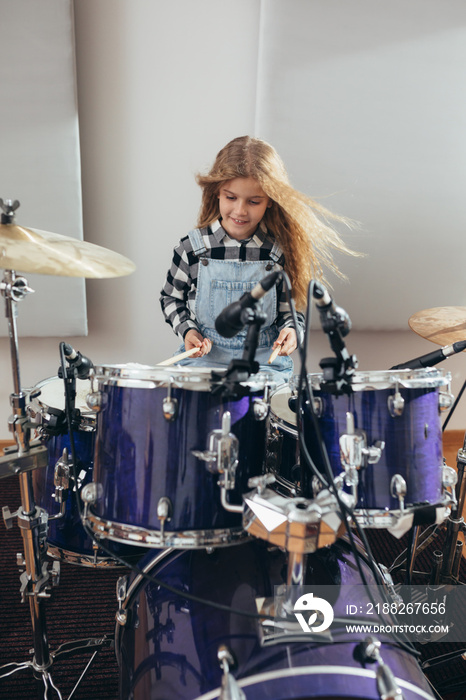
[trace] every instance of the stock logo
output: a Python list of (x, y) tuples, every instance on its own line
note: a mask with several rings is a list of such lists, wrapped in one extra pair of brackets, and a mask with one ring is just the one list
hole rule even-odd
[[(306, 593), (297, 600), (294, 606), (295, 615), (303, 631), (309, 633), (317, 633), (322, 632), (328, 629), (332, 623), (334, 618), (334, 612), (332, 606), (324, 599), (318, 597), (314, 597), (313, 593)], [(323, 622), (316, 627), (312, 626), (317, 620), (317, 612), (323, 613)], [(303, 614), (312, 612), (306, 620)]]

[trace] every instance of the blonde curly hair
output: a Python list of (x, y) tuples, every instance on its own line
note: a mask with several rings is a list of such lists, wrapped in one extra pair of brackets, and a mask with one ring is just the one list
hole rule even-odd
[(283, 162), (273, 147), (265, 141), (247, 136), (242, 136), (234, 139), (219, 151), (212, 167), (206, 175), (198, 174), (195, 179), (202, 189), (202, 198), (197, 227), (207, 227), (220, 217), (218, 195), (223, 184), (233, 179), (253, 177), (273, 203), (266, 211), (262, 220), (281, 247), (285, 257), (285, 270), (291, 281), (296, 307), (301, 310), (306, 307), (308, 285), (311, 279), (324, 280), (324, 267), (329, 268), (340, 277), (344, 277), (333, 259), (332, 250), (352, 255), (359, 255), (346, 245), (339, 234), (329, 223), (329, 219), (351, 225), (350, 220), (335, 214), (292, 187)]

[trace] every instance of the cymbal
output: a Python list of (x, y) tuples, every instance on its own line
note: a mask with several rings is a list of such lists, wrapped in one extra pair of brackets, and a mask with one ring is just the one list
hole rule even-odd
[(72, 277), (97, 278), (108, 278), (128, 275), (136, 269), (135, 264), (127, 258), (113, 251), (97, 245), (62, 235), (35, 229), (24, 228), (11, 223), (0, 223), (0, 268), (19, 272)]
[(436, 307), (417, 312), (411, 316), (408, 322), (411, 329), (419, 335), (426, 339), (443, 346), (452, 344), (462, 340), (466, 340), (466, 307), (462, 306), (454, 306), (450, 307)]

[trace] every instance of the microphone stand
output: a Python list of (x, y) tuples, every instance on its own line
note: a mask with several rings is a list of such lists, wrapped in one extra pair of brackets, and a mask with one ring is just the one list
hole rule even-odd
[(338, 395), (345, 393), (351, 393), (351, 378), (358, 365), (358, 361), (355, 355), (350, 355), (347, 349), (343, 338), (350, 330), (348, 317), (342, 309), (329, 304), (328, 308), (319, 308), (322, 329), (328, 336), (331, 348), (335, 354), (335, 357), (323, 358), (319, 364), (323, 372), (323, 388), (331, 393)]
[(238, 395), (242, 390), (238, 385), (242, 382), (246, 381), (252, 374), (256, 374), (259, 370), (260, 364), (254, 359), (258, 344), (260, 328), (266, 320), (266, 315), (261, 311), (255, 308), (246, 307), (241, 314), (241, 320), (244, 326), (248, 326), (242, 358), (232, 359), (224, 375), (214, 373), (213, 376), (214, 381), (221, 381), (221, 386), (213, 389), (213, 393), (221, 393), (224, 395)]

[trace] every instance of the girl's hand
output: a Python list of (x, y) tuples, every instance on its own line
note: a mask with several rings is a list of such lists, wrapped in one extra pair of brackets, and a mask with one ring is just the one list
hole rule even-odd
[(209, 353), (212, 347), (212, 343), (209, 338), (205, 338), (197, 331), (191, 328), (186, 334), (184, 338), (185, 348), (187, 350), (194, 348), (198, 348), (199, 351), (190, 357), (201, 357)]
[(286, 327), (281, 330), (277, 339), (273, 345), (272, 350), (280, 346), (280, 350), (278, 354), (281, 356), (287, 356), (291, 354), (297, 347), (297, 336), (294, 328)]

